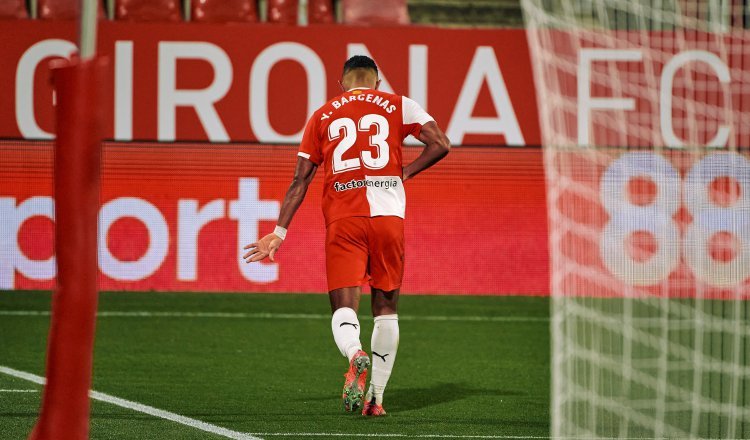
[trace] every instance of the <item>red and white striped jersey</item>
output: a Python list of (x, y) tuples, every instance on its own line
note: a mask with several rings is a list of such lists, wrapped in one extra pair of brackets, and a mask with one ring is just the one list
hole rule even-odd
[(300, 147), (298, 155), (311, 161), (324, 169), (323, 211), (327, 224), (344, 217), (363, 216), (396, 216), (405, 218), (405, 195), (402, 179), (402, 142), (409, 135), (418, 136), (424, 123), (435, 120), (418, 104), (407, 97), (367, 88), (357, 88), (348, 91), (329, 101), (313, 114), (307, 124)]

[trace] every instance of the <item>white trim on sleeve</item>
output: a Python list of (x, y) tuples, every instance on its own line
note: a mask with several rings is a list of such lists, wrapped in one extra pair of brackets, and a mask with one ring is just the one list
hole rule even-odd
[(298, 156), (302, 157), (309, 160), (311, 156), (310, 155), (310, 154), (302, 152), (298, 152)]
[(430, 121), (434, 121), (434, 118), (430, 115), (415, 101), (405, 96), (402, 96), (402, 113), (404, 126), (416, 123), (423, 125)]

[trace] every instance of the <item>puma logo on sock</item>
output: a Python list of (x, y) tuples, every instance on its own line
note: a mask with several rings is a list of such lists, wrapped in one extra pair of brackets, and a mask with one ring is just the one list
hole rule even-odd
[(354, 327), (356, 329), (358, 328), (358, 324), (351, 323), (347, 322), (344, 322), (340, 324), (340, 327), (343, 327), (345, 325), (350, 325)]
[(388, 353), (384, 355), (381, 355), (376, 352), (373, 351), (372, 354), (382, 359), (383, 363), (384, 362), (386, 361), (385, 357), (389, 355)]

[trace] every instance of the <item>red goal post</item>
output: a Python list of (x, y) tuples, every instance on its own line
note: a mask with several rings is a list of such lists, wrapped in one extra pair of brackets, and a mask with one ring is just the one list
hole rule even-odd
[(82, 0), (82, 7), (79, 55), (69, 60), (55, 61), (53, 65), (53, 82), (57, 99), (54, 173), (55, 209), (55, 248), (58, 270), (57, 284), (53, 295), (46, 370), (47, 381), (44, 389), (39, 419), (30, 436), (33, 440), (76, 440), (89, 438), (89, 394), (92, 379), (93, 351), (98, 289), (97, 236), (100, 178), (100, 158), (103, 120), (99, 104), (103, 93), (101, 79), (105, 61), (96, 57), (97, 0)]

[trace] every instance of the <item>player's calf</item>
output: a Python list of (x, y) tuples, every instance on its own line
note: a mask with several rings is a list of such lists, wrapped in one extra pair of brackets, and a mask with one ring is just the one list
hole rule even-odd
[(396, 314), (378, 316), (374, 318), (375, 323), (372, 335), (371, 346), (373, 359), (372, 372), (370, 386), (366, 396), (366, 402), (373, 403), (371, 412), (382, 412), (382, 414), (364, 414), (367, 415), (383, 415), (386, 413), (382, 408), (383, 394), (392, 371), (395, 362), (399, 341), (399, 336), (398, 315)]

